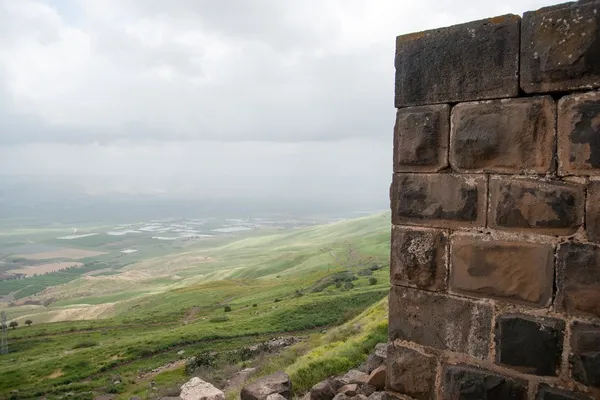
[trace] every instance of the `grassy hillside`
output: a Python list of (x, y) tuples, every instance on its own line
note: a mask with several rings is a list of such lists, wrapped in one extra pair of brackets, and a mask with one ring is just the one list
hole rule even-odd
[[(6, 308), (9, 319), (19, 321), (19, 328), (9, 331), (10, 355), (0, 357), (0, 399), (18, 388), (19, 398), (56, 397), (71, 392), (82, 398), (90, 398), (99, 393), (126, 393), (147, 383), (143, 373), (204, 350), (234, 349), (284, 333), (300, 333), (312, 335), (313, 329), (340, 325), (387, 295), (389, 244), (389, 215), (378, 215), (371, 217), (285, 232), (219, 242), (212, 246), (187, 247), (178, 253), (141, 260), (124, 267), (115, 274), (79, 277), (65, 284), (47, 289), (33, 298), (53, 301), (47, 306), (23, 306)], [(173, 380), (186, 380), (180, 372), (169, 375)], [(26, 319), (34, 320), (32, 327), (23, 326)]]

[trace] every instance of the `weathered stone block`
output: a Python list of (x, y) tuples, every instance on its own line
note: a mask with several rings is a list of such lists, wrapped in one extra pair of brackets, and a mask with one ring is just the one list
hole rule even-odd
[(590, 182), (587, 190), (586, 219), (586, 232), (589, 240), (600, 243), (600, 181)]
[(483, 359), (487, 357), (491, 326), (491, 306), (463, 299), (415, 289), (397, 286), (392, 286), (389, 298), (389, 332), (390, 340), (400, 339), (412, 341), (422, 345), (438, 349), (464, 353)]
[(391, 344), (388, 348), (387, 379), (387, 389), (401, 393), (420, 400), (428, 400), (432, 398), (435, 385), (435, 379), (437, 363), (435, 357), (423, 354), (411, 349), (398, 345)]
[(575, 183), (549, 182), (535, 180), (498, 177), (491, 177), (490, 182), (490, 214), (488, 220), (489, 226), (494, 228), (526, 231), (552, 235), (567, 235), (575, 233), (583, 223), (584, 207), (584, 187)]
[(600, 1), (588, 1), (562, 4), (525, 13), (523, 17), (521, 35), (520, 83), (523, 90), (528, 93), (536, 93), (600, 87)]
[(418, 174), (405, 173), (394, 175), (390, 193), (392, 213), (392, 223), (399, 225), (424, 225), (433, 227), (450, 228), (484, 226), (486, 217), (486, 177), (481, 175), (431, 174)]
[(447, 255), (447, 246), (448, 242), (446, 232), (438, 230), (419, 228), (410, 229), (394, 226), (392, 230), (390, 271), (392, 284), (416, 287), (436, 291), (442, 291), (446, 289), (447, 271), (446, 265)]
[(556, 310), (578, 315), (600, 317), (600, 246), (590, 244), (572, 243), (565, 243), (560, 245), (557, 254), (557, 270), (556, 274), (557, 284), (557, 293), (555, 303)]
[(520, 17), (515, 15), (505, 15), (497, 17), (438, 29), (398, 36), (396, 42), (396, 51), (395, 104), (397, 108), (409, 106), (518, 96), (519, 44)]
[(497, 100), (481, 102), (460, 103), (452, 109), (452, 124), (450, 148), (450, 162), (454, 170), (461, 172), (481, 172), (514, 173), (524, 172), (545, 173), (550, 171), (552, 166), (555, 128), (555, 102), (550, 96)]
[(490, 399), (499, 400), (504, 399), (523, 400), (527, 399), (527, 382), (503, 376), (493, 372), (478, 368), (461, 365), (445, 365), (443, 373), (443, 399), (461, 400)]
[(450, 126), (449, 120), (450, 108), (447, 104), (405, 108), (397, 111), (396, 121), (394, 129), (394, 172), (435, 172), (448, 166), (448, 145)]
[(587, 93), (570, 95), (562, 98), (558, 104), (558, 149), (559, 173), (563, 175), (600, 175), (600, 92), (589, 92)]
[(592, 398), (582, 394), (574, 392), (556, 388), (551, 387), (545, 384), (540, 384), (535, 400), (592, 400)]
[(551, 376), (557, 376), (561, 361), (565, 324), (562, 320), (547, 318), (538, 318), (522, 315), (514, 315), (508, 314), (497, 318), (495, 331), (496, 349), (496, 362), (528, 374)]
[(571, 353), (569, 357), (569, 361), (571, 366), (573, 379), (583, 384), (595, 387), (600, 388), (600, 325), (591, 324), (579, 322), (574, 322), (571, 329)]
[(451, 242), (451, 266), (450, 289), (461, 294), (482, 297), (490, 297), (538, 307), (547, 306), (552, 297), (554, 274), (554, 247), (549, 244), (530, 243), (521, 241), (504, 241), (492, 240), (486, 235), (455, 235)]

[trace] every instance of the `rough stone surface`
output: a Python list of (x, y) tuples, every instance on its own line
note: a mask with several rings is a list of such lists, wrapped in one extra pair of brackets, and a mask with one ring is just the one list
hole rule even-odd
[(561, 389), (551, 387), (545, 384), (540, 384), (535, 400), (592, 400), (592, 398), (582, 394), (569, 391)]
[(513, 15), (505, 15), (497, 17), (458, 25), (399, 36), (396, 41), (395, 75), (395, 104), (397, 108), (415, 105), (442, 103), (508, 97), (513, 97), (518, 94), (519, 38), (520, 17)]
[(358, 394), (363, 395), (367, 397), (371, 395), (373, 393), (377, 391), (377, 388), (369, 384), (364, 384), (359, 387)]
[(369, 374), (378, 367), (386, 362), (387, 355), (387, 351), (388, 343), (378, 343), (372, 353), (368, 357), (364, 365), (364, 372)]
[(600, 388), (600, 324), (592, 324), (574, 321), (571, 330), (571, 353), (569, 357), (569, 362), (571, 366), (573, 379), (583, 384), (594, 387)]
[(492, 228), (508, 230), (517, 230), (550, 235), (569, 235), (575, 233), (583, 223), (585, 191), (581, 185), (573, 183), (566, 183), (555, 181), (547, 182), (528, 179), (508, 178), (496, 176), (490, 178), (490, 213), (487, 224)]
[(382, 365), (370, 373), (367, 383), (372, 386), (376, 388), (377, 390), (381, 390), (385, 389), (386, 375), (386, 365)]
[(497, 318), (495, 335), (496, 345), (496, 362), (525, 373), (546, 376), (557, 376), (561, 361), (565, 324), (562, 320), (547, 318), (538, 318), (522, 315), (512, 315), (508, 314)]
[(448, 242), (447, 235), (444, 231), (418, 228), (407, 228), (392, 226), (391, 257), (390, 265), (391, 279), (392, 284), (421, 288), (436, 291), (442, 291), (446, 289), (447, 273), (446, 263)]
[(600, 1), (589, 1), (563, 4), (525, 13), (523, 17), (521, 34), (520, 83), (523, 90), (528, 93), (535, 93), (600, 87)]
[(527, 382), (518, 380), (507, 377), (482, 369), (459, 365), (455, 366), (445, 365), (443, 373), (443, 399), (472, 400), (482, 400), (486, 399), (493, 400), (527, 400)]
[(455, 106), (452, 111), (452, 127), (450, 145), (450, 162), (454, 170), (459, 172), (532, 173), (549, 173), (552, 167), (555, 130), (555, 101), (549, 96), (527, 98), (509, 99), (479, 102), (462, 103)]
[(348, 384), (341, 387), (338, 392), (347, 396), (353, 396), (357, 394), (358, 389), (358, 385), (356, 384)]
[(325, 380), (313, 386), (310, 391), (310, 400), (331, 400), (336, 395), (336, 391), (331, 381)]
[(488, 235), (455, 235), (451, 242), (451, 268), (450, 287), (451, 291), (463, 294), (480, 297), (489, 297), (539, 307), (547, 306), (552, 299), (554, 274), (554, 247), (549, 244), (530, 243), (522, 241), (510, 241), (490, 240)]
[(278, 372), (262, 378), (244, 387), (241, 392), (240, 396), (241, 400), (266, 400), (267, 396), (276, 393), (280, 394), (288, 400), (291, 396), (291, 382), (288, 375), (283, 372)]
[(385, 400), (385, 392), (375, 392), (369, 396), (368, 399), (369, 400)]
[(225, 400), (225, 396), (223, 392), (215, 387), (211, 384), (202, 380), (198, 377), (194, 377), (189, 381), (181, 386), (181, 392), (179, 397), (183, 400)]
[(600, 175), (600, 91), (578, 94), (563, 97), (558, 104), (558, 149), (559, 171), (560, 175)]
[(394, 172), (435, 172), (448, 166), (448, 145), (450, 126), (449, 116), (450, 112), (450, 107), (444, 104), (427, 106), (404, 108), (397, 111), (396, 121), (394, 129)]
[(353, 369), (353, 370), (348, 371), (342, 378), (342, 380), (351, 384), (363, 384), (367, 382), (368, 381), (369, 375), (361, 371)]
[(557, 310), (573, 314), (585, 316), (600, 317), (600, 246), (590, 244), (572, 243), (565, 243), (560, 245), (557, 254), (557, 270), (556, 274), (557, 284), (557, 293), (555, 303)]
[[(392, 286), (389, 297), (389, 334), (391, 340), (399, 339), (411, 341), (438, 349), (464, 353), (483, 359), (487, 357), (490, 337), (492, 309), (489, 305), (475, 302), (464, 299), (404, 287)], [(388, 366), (391, 361), (388, 352)]]
[(266, 400), (286, 400), (286, 398), (282, 396), (282, 395), (278, 393), (273, 393), (275, 394), (269, 394), (271, 395), (267, 396)]
[(589, 240), (595, 242), (600, 243), (600, 182), (596, 181), (597, 182), (591, 182), (588, 186), (587, 193), (586, 216), (586, 232)]
[(486, 219), (486, 177), (481, 175), (431, 174), (416, 174), (407, 173), (394, 175), (390, 192), (392, 213), (392, 222), (397, 225), (421, 225), (445, 228), (450, 228), (484, 226)]
[(419, 400), (429, 400), (433, 395), (434, 391), (437, 362), (434, 357), (425, 355), (414, 350), (398, 345), (390, 345), (388, 349), (387, 382), (387, 389), (398, 392)]

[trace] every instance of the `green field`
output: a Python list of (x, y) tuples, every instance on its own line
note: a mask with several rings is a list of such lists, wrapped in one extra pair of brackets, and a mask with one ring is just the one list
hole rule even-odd
[[(159, 374), (147, 374), (151, 370), (209, 350), (224, 354), (283, 334), (304, 336), (304, 341), (269, 361), (230, 358), (202, 374), (218, 380), (218, 375), (255, 361), (264, 374), (275, 368), (288, 370), (299, 392), (334, 370), (355, 366), (377, 341), (385, 340), (385, 313), (380, 302), (387, 294), (389, 268), (389, 214), (370, 217), (290, 230), (265, 230), (193, 242), (137, 244), (138, 253), (125, 257), (109, 253), (86, 261), (86, 266), (21, 280), (0, 282), (0, 294), (14, 293), (15, 301), (3, 308), (10, 321), (17, 321), (20, 326), (9, 331), (10, 354), (0, 357), (0, 398), (57, 398), (69, 393), (79, 398), (91, 398), (104, 393), (112, 393), (123, 400), (134, 394), (144, 397), (164, 395), (191, 377), (184, 369), (184, 362)], [(13, 231), (2, 235), (3, 248), (27, 243), (26, 233)], [(78, 245), (83, 249), (105, 251), (110, 244), (91, 236)], [(56, 232), (34, 231), (39, 244), (56, 245)], [(362, 327), (359, 331), (338, 326), (356, 317), (360, 319)], [(150, 380), (156, 380), (157, 389), (148, 393)], [(375, 308), (357, 317), (375, 303)], [(26, 320), (34, 321), (30, 327), (25, 325)]]

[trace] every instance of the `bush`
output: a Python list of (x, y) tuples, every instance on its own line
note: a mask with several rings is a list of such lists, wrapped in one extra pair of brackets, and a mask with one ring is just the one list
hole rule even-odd
[(344, 285), (344, 289), (346, 290), (350, 290), (354, 288), (354, 284), (351, 282), (345, 282)]
[(98, 346), (99, 344), (98, 342), (89, 340), (91, 341), (85, 341), (78, 343), (73, 346), (73, 349), (87, 348), (92, 347)]
[(29, 326), (32, 326), (30, 325), (34, 322), (33, 321), (29, 319), (25, 321), (25, 324)]
[(370, 279), (369, 277), (369, 285), (373, 285), (377, 284), (377, 279), (375, 277), (371, 277)]
[(282, 301), (280, 298), (277, 298), (273, 301), (276, 303)]
[(251, 306), (253, 307), (257, 307), (259, 305), (255, 303)]
[(228, 305), (224, 307), (224, 311), (227, 312), (231, 312), (232, 310), (232, 308)]

